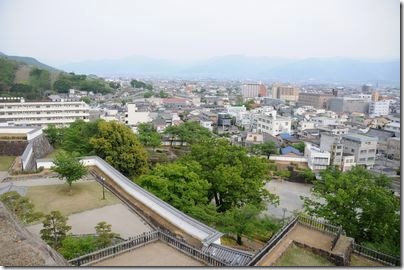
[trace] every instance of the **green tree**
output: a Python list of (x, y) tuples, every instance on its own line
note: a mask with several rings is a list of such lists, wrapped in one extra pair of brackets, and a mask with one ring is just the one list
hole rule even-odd
[(46, 215), (43, 221), (43, 229), (40, 230), (40, 234), (42, 239), (51, 246), (56, 249), (60, 248), (61, 243), (71, 228), (67, 223), (68, 218), (64, 216), (58, 211), (52, 211), (50, 214)]
[(98, 238), (97, 236), (97, 245), (102, 248), (106, 247), (112, 244), (112, 240), (116, 237), (119, 237), (119, 234), (112, 232), (111, 224), (108, 224), (104, 221), (102, 221), (96, 224), (95, 228)]
[(50, 143), (51, 144), (56, 147), (60, 145), (61, 145), (63, 138), (64, 132), (64, 128), (58, 128), (53, 124), (49, 124), (45, 130), (44, 131), (44, 132)]
[(91, 104), (91, 99), (89, 97), (85, 96), (80, 99), (80, 100), (85, 102), (87, 104)]
[(53, 83), (53, 89), (57, 91), (59, 93), (68, 93), (69, 89), (72, 89), (73, 87), (73, 83), (69, 80), (66, 78), (62, 78), (57, 80)]
[(96, 154), (107, 161), (108, 163), (128, 177), (134, 177), (145, 173), (148, 169), (147, 159), (148, 159), (146, 150), (139, 141), (139, 140), (132, 130), (123, 124), (114, 121), (110, 122), (100, 121), (98, 124), (98, 129), (97, 133), (90, 141)]
[(96, 250), (98, 245), (96, 238), (92, 236), (79, 237), (75, 237), (71, 235), (67, 235), (61, 242), (61, 246), (58, 250), (58, 251), (65, 259), (70, 260), (78, 257), (92, 252)]
[(253, 101), (255, 100), (249, 100), (245, 102), (244, 105), (248, 111), (249, 110), (254, 109), (256, 106), (255, 102)]
[(86, 155), (90, 155), (94, 153), (93, 145), (90, 142), (91, 138), (97, 134), (98, 130), (98, 124), (100, 120), (92, 122), (85, 122), (82, 120), (77, 120), (72, 123), (69, 127), (65, 129), (63, 137), (62, 147), (65, 151), (70, 152), (74, 152), (81, 156)]
[(196, 144), (192, 145), (190, 153), (184, 159), (196, 161), (202, 166), (201, 178), (206, 179), (211, 185), (209, 192), (209, 200), (214, 198), (217, 207), (223, 212), (234, 207), (240, 207), (246, 204), (261, 205), (261, 202), (267, 200), (274, 203), (277, 203), (277, 197), (266, 190), (264, 186), (267, 181), (268, 163), (262, 158), (248, 156), (245, 149), (231, 144), (225, 139), (209, 139)]
[(28, 224), (38, 220), (42, 217), (42, 213), (34, 211), (34, 206), (27, 197), (22, 196), (15, 191), (10, 191), (0, 195), (0, 201), (13, 213), (18, 217), (21, 222)]
[(153, 96), (153, 92), (152, 91), (148, 91), (144, 93), (143, 96), (145, 98), (149, 98)]
[(387, 253), (400, 254), (400, 228), (399, 224), (400, 216), (400, 202), (386, 186), (385, 179), (380, 180), (380, 176), (374, 174), (362, 167), (355, 167), (351, 170), (347, 172), (341, 172), (335, 168), (331, 167), (320, 173), (322, 180), (315, 180), (313, 188), (315, 199), (304, 198), (305, 209), (309, 214), (323, 218), (336, 225), (342, 226), (349, 237), (354, 237), (357, 242), (362, 243), (380, 243), (381, 246), (390, 248)]
[(160, 98), (167, 98), (168, 96), (169, 95), (162, 90), (160, 90), (159, 95)]
[(18, 64), (16, 62), (7, 60), (7, 59), (0, 57), (0, 91), (8, 91), (11, 87), (14, 81), (15, 76), (15, 72), (16, 72), (18, 68)]
[(312, 183), (316, 180), (316, 176), (314, 172), (311, 169), (307, 168), (303, 170), (298, 173), (300, 177), (301, 176), (304, 179), (306, 183)]
[(58, 176), (61, 180), (65, 180), (69, 187), (71, 193), (71, 189), (72, 183), (82, 178), (87, 172), (85, 166), (76, 158), (72, 154), (62, 151), (58, 152), (54, 160), (54, 166), (50, 169), (58, 174)]
[(305, 147), (305, 143), (301, 141), (302, 142), (295, 143), (291, 145), (302, 153), (304, 153)]
[(268, 160), (271, 154), (276, 154), (279, 152), (277, 147), (276, 147), (275, 143), (271, 141), (268, 141), (261, 144), (256, 144), (252, 146), (252, 152), (255, 154), (260, 155), (266, 155)]
[(194, 206), (206, 205), (209, 203), (208, 198), (208, 193), (210, 185), (207, 181), (199, 176), (201, 173), (201, 167), (196, 161), (191, 161), (187, 162), (177, 162), (161, 165), (157, 165), (150, 174), (141, 176), (137, 179), (137, 183), (157, 196), (168, 203), (181, 210), (188, 213), (192, 212)]
[(160, 134), (156, 131), (151, 123), (141, 123), (137, 126), (138, 132), (138, 137), (140, 141), (144, 146), (153, 148), (153, 150), (157, 147), (161, 145), (161, 138)]
[(168, 127), (164, 130), (164, 134), (168, 134), (172, 137), (172, 141), (175, 137), (177, 137), (183, 142), (181, 143), (187, 142), (185, 143), (192, 144), (212, 137), (212, 133), (206, 128), (202, 127), (198, 122), (192, 121), (188, 121), (178, 125), (173, 125)]

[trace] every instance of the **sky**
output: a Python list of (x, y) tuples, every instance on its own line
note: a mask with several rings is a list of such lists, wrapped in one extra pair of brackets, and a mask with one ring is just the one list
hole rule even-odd
[(48, 64), (64, 64), (77, 61), (122, 58), (130, 56), (142, 56), (186, 62), (191, 62), (217, 56), (230, 55), (263, 56), (300, 59), (314, 57), (339, 57), (385, 59), (400, 58), (400, 2), (396, 0), (83, 0), (0, 0), (0, 51), (10, 55), (32, 56)]

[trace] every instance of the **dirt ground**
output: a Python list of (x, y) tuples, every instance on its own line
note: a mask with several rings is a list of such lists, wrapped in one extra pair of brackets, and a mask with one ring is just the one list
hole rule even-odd
[[(119, 233), (122, 238), (126, 238), (153, 230), (145, 221), (122, 204), (114, 204), (116, 205), (111, 205), (70, 215), (67, 223), (72, 227), (71, 233), (76, 234), (91, 234), (96, 232), (94, 228), (99, 221), (106, 221), (107, 223), (112, 225), (112, 232)], [(42, 228), (42, 224), (38, 224), (27, 227), (29, 231), (37, 235)]]
[(157, 241), (133, 250), (122, 254), (112, 258), (101, 261), (92, 265), (93, 266), (205, 266), (204, 264), (178, 251), (166, 244), (160, 241)]

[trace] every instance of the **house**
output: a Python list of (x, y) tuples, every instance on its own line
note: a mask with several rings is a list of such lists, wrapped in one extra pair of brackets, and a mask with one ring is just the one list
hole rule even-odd
[(280, 149), (281, 155), (286, 155), (290, 153), (293, 153), (297, 155), (302, 155), (302, 153), (297, 149), (291, 146), (288, 146)]

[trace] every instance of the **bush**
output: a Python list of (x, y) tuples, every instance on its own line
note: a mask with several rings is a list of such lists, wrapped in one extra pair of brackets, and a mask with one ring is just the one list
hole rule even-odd
[(97, 241), (95, 237), (91, 236), (79, 237), (75, 237), (71, 235), (68, 235), (62, 242), (62, 246), (58, 249), (59, 253), (61, 253), (64, 258), (68, 260), (87, 254), (97, 250)]

